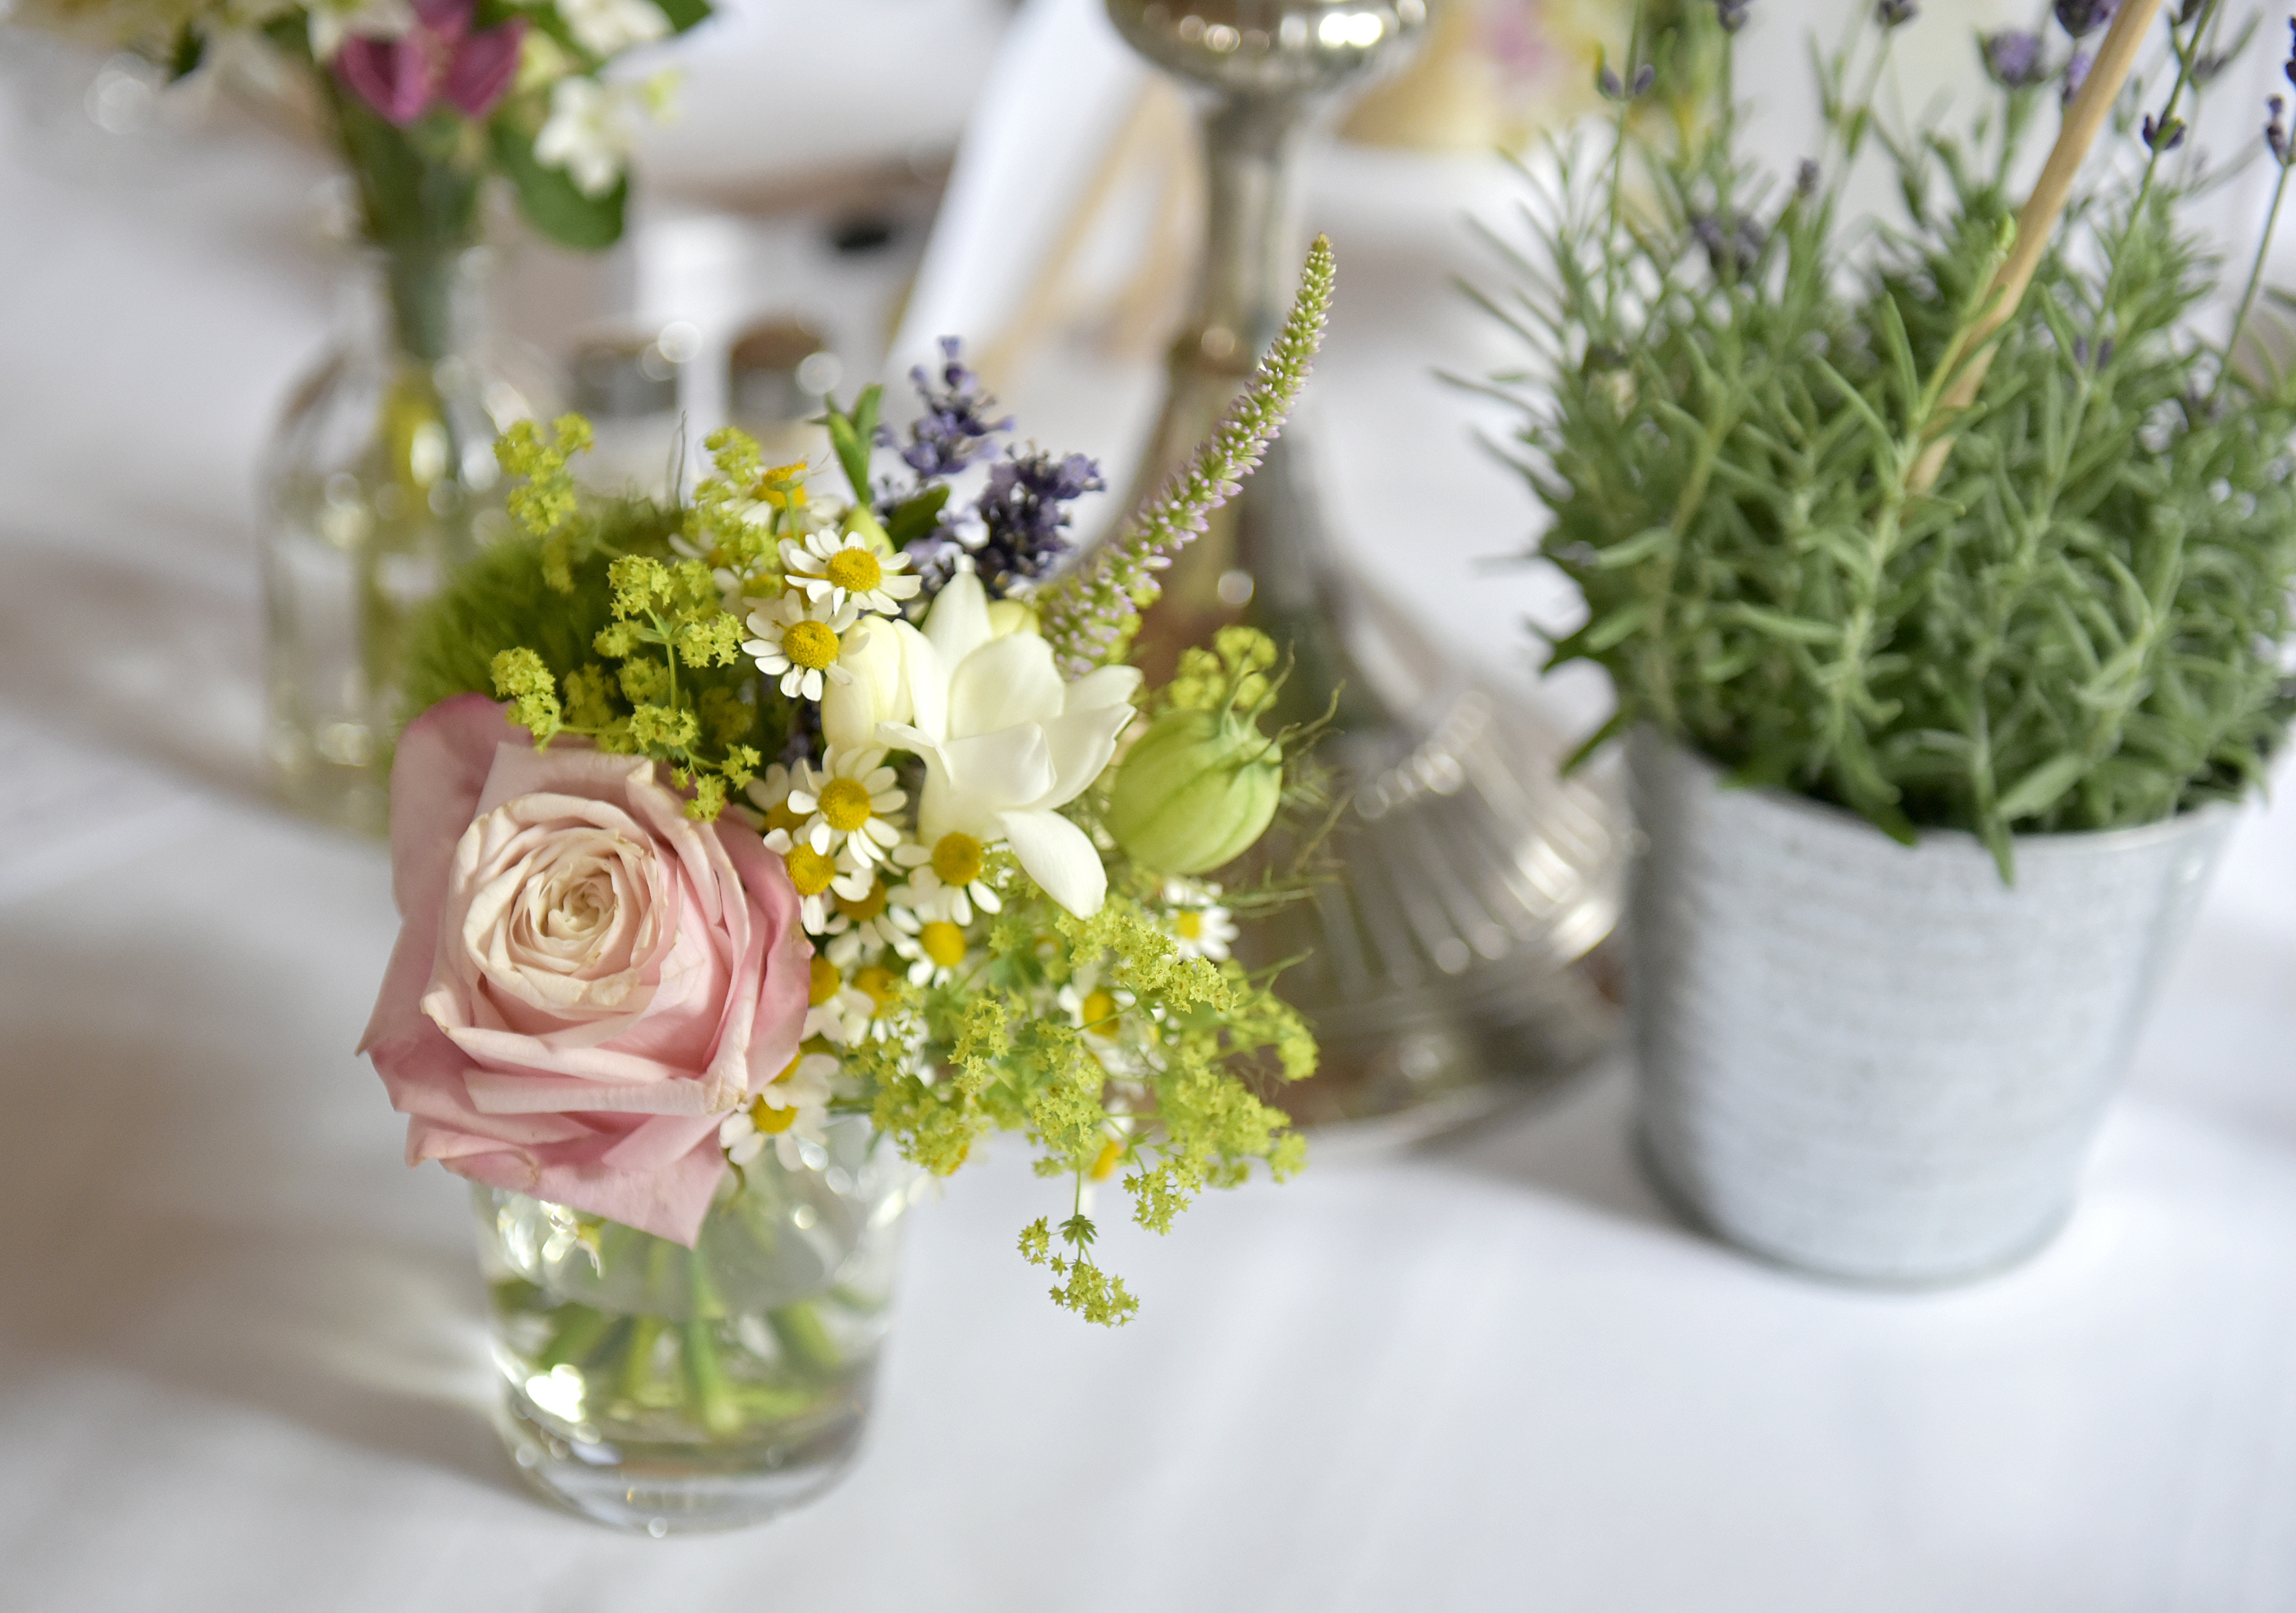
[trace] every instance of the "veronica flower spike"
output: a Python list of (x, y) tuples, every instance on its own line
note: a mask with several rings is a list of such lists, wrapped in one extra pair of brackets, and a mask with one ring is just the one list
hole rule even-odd
[(1105, 897), (1107, 874), (1086, 831), (1058, 812), (1099, 778), (1134, 712), (1130, 703), (1143, 679), (1136, 667), (1104, 666), (1073, 682), (1062, 682), (1050, 645), (1024, 620), (998, 634), (978, 576), (960, 572), (937, 597), (908, 664), (914, 724), (882, 723), (879, 739), (914, 752), (925, 761), (927, 775), (919, 811), (919, 839), (929, 848), (955, 833), (987, 844), (1005, 841), (1029, 876), (1060, 905), (1080, 918), (1097, 913)]

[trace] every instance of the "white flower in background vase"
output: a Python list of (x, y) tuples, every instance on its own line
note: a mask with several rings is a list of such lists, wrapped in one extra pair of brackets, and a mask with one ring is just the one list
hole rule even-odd
[(926, 762), (927, 777), (919, 808), (919, 840), (929, 849), (953, 833), (988, 844), (1004, 841), (1032, 879), (1070, 913), (1088, 918), (1105, 900), (1106, 875), (1098, 852), (1083, 829), (1057, 812), (1098, 778), (1134, 713), (1130, 703), (1143, 675), (1132, 666), (1101, 667), (1071, 684), (1060, 679), (1050, 645), (1029, 624), (998, 635), (979, 578), (963, 572), (950, 580), (935, 602), (908, 663), (913, 721), (882, 725), (880, 740), (914, 751)]
[(654, 109), (660, 99), (652, 86), (632, 86), (578, 76), (562, 78), (552, 87), (549, 116), (535, 140), (534, 152), (539, 163), (565, 169), (578, 190), (593, 198), (607, 194), (621, 178), (627, 158), (636, 140), (641, 116)]
[(600, 59), (611, 58), (627, 48), (666, 37), (670, 29), (666, 16), (651, 0), (557, 0), (556, 10), (578, 42)]

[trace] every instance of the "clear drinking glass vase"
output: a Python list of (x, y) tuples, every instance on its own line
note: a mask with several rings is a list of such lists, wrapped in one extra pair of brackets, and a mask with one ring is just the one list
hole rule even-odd
[(262, 553), (266, 610), (267, 751), (278, 794), (302, 814), (371, 834), (385, 827), (390, 737), (404, 717), (402, 663), (410, 623), (455, 566), (507, 522), (496, 498), (495, 440), (512, 422), (549, 411), (555, 392), (538, 358), (495, 335), (487, 304), (492, 258), (483, 248), (368, 248), (347, 283), (336, 339), (290, 398), (261, 474)]
[(744, 1167), (729, 1168), (693, 1250), (614, 1222), (512, 1192), (474, 1189), (482, 1263), (491, 1289), (494, 1354), (506, 1382), (501, 1432), (520, 1468), (545, 1491), (595, 1520), (657, 1535), (729, 1528), (762, 1521), (808, 1501), (832, 1485), (857, 1454), (886, 1333), (903, 1215), (922, 1178), (862, 1116), (832, 1119), (822, 1144), (797, 1143), (793, 1167), (769, 1147)]

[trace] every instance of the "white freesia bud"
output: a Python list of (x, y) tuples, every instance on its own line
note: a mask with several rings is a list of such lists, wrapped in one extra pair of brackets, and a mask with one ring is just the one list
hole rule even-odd
[(913, 704), (909, 689), (910, 644), (924, 642), (915, 627), (882, 615), (861, 618), (841, 636), (838, 665), (850, 675), (849, 680), (825, 687), (820, 704), (824, 735), (829, 745), (857, 750), (878, 745), (877, 729), (880, 723), (906, 724), (913, 719)]

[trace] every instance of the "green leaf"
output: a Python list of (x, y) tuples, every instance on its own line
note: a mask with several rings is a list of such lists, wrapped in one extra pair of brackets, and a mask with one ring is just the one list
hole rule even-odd
[(186, 21), (173, 41), (167, 65), (170, 82), (179, 81), (196, 70), (203, 60), (206, 45), (205, 36), (192, 24)]
[(1650, 527), (1625, 540), (1598, 548), (1594, 555), (1594, 565), (1603, 570), (1618, 570), (1634, 565), (1658, 554), (1669, 545), (1675, 536), (1670, 528), (1661, 525)]
[(833, 449), (857, 502), (867, 504), (871, 498), (869, 465), (882, 398), (882, 386), (873, 385), (861, 392), (850, 414), (840, 412), (831, 400), (819, 422), (826, 426)]
[(1799, 618), (1765, 607), (1742, 603), (1726, 606), (1719, 613), (1726, 619), (1745, 624), (1773, 637), (1811, 645), (1832, 645), (1840, 642), (1842, 630), (1835, 623)]
[(2005, 822), (2038, 815), (2054, 805), (2087, 769), (2087, 760), (2079, 753), (2068, 753), (2055, 757), (2028, 772), (2000, 796), (1996, 807), (1997, 815)]
[(622, 175), (612, 189), (598, 198), (583, 193), (565, 169), (544, 165), (535, 156), (532, 139), (499, 119), (491, 126), (492, 147), (498, 166), (512, 184), (521, 214), (536, 229), (562, 244), (580, 251), (597, 251), (613, 245), (623, 235), (629, 189), (628, 175)]
[(714, 9), (708, 0), (652, 0), (671, 25), (673, 33), (684, 33), (711, 16)]
[(947, 502), (951, 490), (947, 483), (941, 482), (905, 501), (895, 509), (885, 529), (890, 540), (898, 547), (923, 536), (937, 525), (939, 512)]

